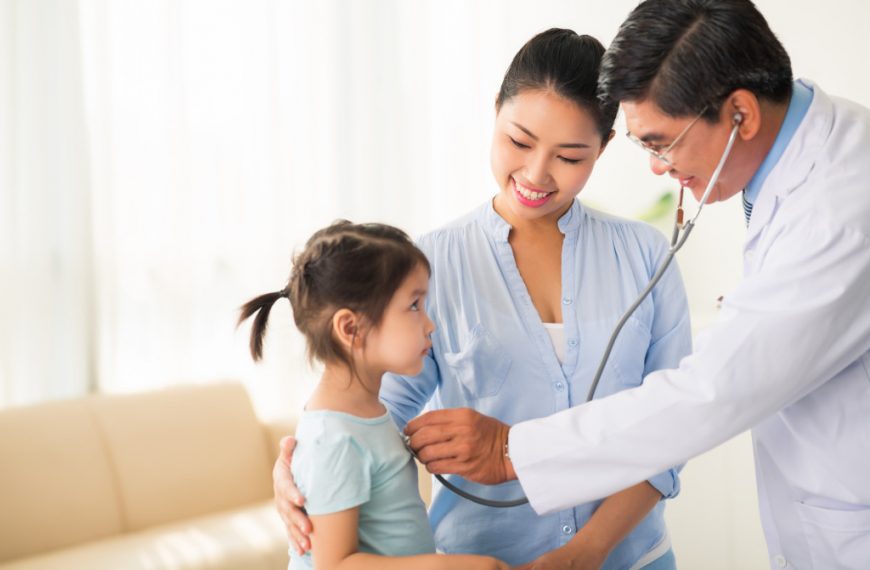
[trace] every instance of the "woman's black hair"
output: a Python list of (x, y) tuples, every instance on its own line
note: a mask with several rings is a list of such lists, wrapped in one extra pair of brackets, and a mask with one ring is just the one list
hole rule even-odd
[(250, 351), (255, 361), (261, 359), (263, 340), (271, 307), (280, 298), (287, 297), (291, 303), (295, 325), (306, 337), (308, 361), (315, 359), (325, 363), (342, 362), (354, 370), (353, 361), (332, 335), (332, 317), (339, 309), (346, 308), (356, 313), (371, 327), (378, 326), (391, 299), (408, 275), (419, 265), (431, 271), (425, 256), (402, 230), (383, 224), (354, 224), (345, 220), (340, 220), (314, 234), (308, 241), (303, 250), (294, 257), (290, 276), (283, 290), (258, 296), (245, 303), (240, 310), (239, 324), (255, 314), (250, 337)]
[(618, 103), (607, 102), (601, 103), (597, 95), (598, 75), (605, 48), (599, 41), (589, 35), (579, 35), (572, 30), (553, 28), (533, 36), (515, 55), (505, 75), (496, 100), (497, 111), (509, 99), (526, 90), (549, 90), (581, 107), (592, 115), (604, 143), (609, 139), (618, 108)]

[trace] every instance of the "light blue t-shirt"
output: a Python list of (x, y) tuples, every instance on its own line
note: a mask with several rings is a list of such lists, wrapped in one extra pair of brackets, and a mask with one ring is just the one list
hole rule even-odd
[[(359, 507), (359, 551), (389, 556), (405, 556), (435, 552), (431, 528), (418, 490), (416, 466), (389, 414), (374, 418), (363, 418), (339, 412), (319, 410), (303, 412), (295, 434), (298, 442), (293, 456), (292, 471), (296, 484), (306, 498), (305, 508), (310, 515), (322, 515)], [(290, 570), (313, 568), (313, 560), (310, 552), (301, 558), (291, 550)]]
[[(561, 364), (519, 272), (508, 238), (511, 227), (488, 202), (464, 217), (418, 240), (432, 267), (426, 310), (434, 322), (433, 346), (421, 374), (411, 378), (384, 375), (380, 396), (400, 426), (428, 407), (432, 409), (470, 407), (510, 425), (545, 416), (582, 404), (614, 325), (647, 284), (668, 251), (666, 237), (646, 224), (620, 219), (588, 209), (576, 201), (557, 223), (563, 237), (561, 286), (565, 358)], [(451, 494), (434, 481), (430, 519), (438, 548), (448, 553), (477, 553), (493, 555), (513, 565), (525, 563), (568, 542), (593, 514), (600, 500), (541, 517), (528, 505), (503, 510), (480, 506)], [(596, 399), (640, 384), (647, 373), (674, 366), (692, 350), (687, 300), (677, 267), (673, 264), (624, 327), (613, 350), (596, 393)], [(628, 568), (656, 549), (667, 538), (661, 501), (608, 557), (605, 569)], [(451, 475), (451, 481), (470, 492), (494, 499), (510, 499), (523, 495), (518, 481), (487, 487)], [(648, 480), (665, 497), (675, 497), (680, 487), (677, 467)]]

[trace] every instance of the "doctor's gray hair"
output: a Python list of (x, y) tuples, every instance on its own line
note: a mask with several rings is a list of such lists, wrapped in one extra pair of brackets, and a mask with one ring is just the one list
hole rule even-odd
[(675, 117), (697, 115), (707, 107), (704, 118), (709, 121), (718, 120), (721, 103), (736, 89), (747, 89), (760, 98), (776, 102), (784, 102), (790, 96), (793, 79), (789, 56), (753, 3), (748, 0), (645, 0), (634, 9), (622, 25), (604, 57), (599, 82), (599, 95), (603, 101), (651, 101), (666, 114)]
[(561, 97), (576, 104), (590, 114), (595, 121), (603, 142), (608, 142), (618, 108), (618, 102), (601, 102), (597, 96), (598, 74), (605, 49), (601, 43), (592, 36), (580, 35), (569, 29), (552, 28), (534, 36), (517, 52), (505, 74), (496, 101), (496, 111), (500, 110), (502, 105), (516, 95), (527, 90), (551, 91)]

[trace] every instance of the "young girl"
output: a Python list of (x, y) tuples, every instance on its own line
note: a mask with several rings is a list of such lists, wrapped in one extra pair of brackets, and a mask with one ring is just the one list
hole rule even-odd
[[(432, 266), (427, 309), (438, 329), (422, 372), (413, 378), (387, 374), (380, 395), (399, 426), (408, 425), (411, 441), (432, 473), (459, 473), (477, 457), (485, 414), (509, 425), (544, 416), (582, 404), (614, 325), (648, 282), (667, 252), (667, 241), (661, 233), (641, 223), (619, 219), (585, 207), (577, 199), (611, 137), (617, 106), (598, 102), (597, 79), (604, 48), (596, 39), (562, 29), (551, 29), (535, 36), (516, 54), (505, 75), (496, 100), (491, 165), (495, 180), (493, 197), (464, 217), (423, 236), (418, 242)], [(534, 570), (573, 568), (672, 570), (675, 566), (663, 515), (665, 500), (679, 492), (678, 468), (673, 468), (607, 498), (540, 516), (528, 505), (503, 510), (482, 506), (459, 498), (435, 482), (429, 516), (439, 551), (495, 555), (513, 565), (528, 563)], [(622, 330), (595, 394), (598, 398), (639, 385), (650, 371), (675, 366), (691, 349), (688, 307), (678, 271), (673, 265)], [(280, 509), (296, 545), (305, 548), (306, 523), (291, 501), (300, 501), (291, 489), (287, 450), (275, 470)], [(502, 502), (524, 494), (517, 481), (490, 487), (450, 475), (452, 482), (469, 492)], [(412, 421), (427, 406), (432, 412)], [(428, 429), (434, 421), (443, 422), (437, 429)]]
[(309, 359), (317, 359), (325, 365), (324, 372), (301, 417), (296, 434), (298, 442), (293, 468), (295, 480), (308, 499), (306, 506), (313, 524), (311, 553), (293, 558), (289, 568), (344, 569), (508, 569), (506, 565), (492, 558), (472, 555), (452, 556), (436, 554), (432, 533), (418, 489), (415, 465), (387, 411), (378, 399), (381, 377), (387, 372), (410, 376), (420, 373), (431, 346), (430, 336), (435, 327), (423, 309), (431, 270), (426, 258), (399, 229), (379, 224), (353, 224), (342, 220), (314, 234), (294, 261), (290, 280), (283, 290), (254, 298), (242, 307), (239, 323), (256, 314), (249, 343), (254, 360), (260, 360), (269, 311), (278, 298), (287, 297), (292, 305), (295, 324), (306, 337)]

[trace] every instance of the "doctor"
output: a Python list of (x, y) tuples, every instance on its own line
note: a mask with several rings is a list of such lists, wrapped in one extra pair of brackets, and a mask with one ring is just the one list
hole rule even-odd
[(645, 0), (629, 15), (605, 56), (600, 81), (601, 96), (622, 102), (630, 139), (648, 151), (653, 172), (672, 176), (699, 198), (722, 152), (735, 119), (739, 121), (738, 139), (710, 201), (722, 201), (742, 194), (749, 227), (744, 247), (744, 279), (724, 301), (719, 322), (697, 341), (696, 350), (675, 369), (651, 373), (641, 386), (544, 418), (508, 426), (467, 410), (431, 412), (408, 424), (412, 444), (432, 473), (456, 473), (477, 482), (495, 483), (517, 477), (534, 508), (540, 515), (606, 496), (714, 447), (752, 427), (762, 521), (773, 568), (870, 568), (870, 112), (857, 104), (830, 96), (812, 81), (793, 81), (788, 54), (749, 0)]

